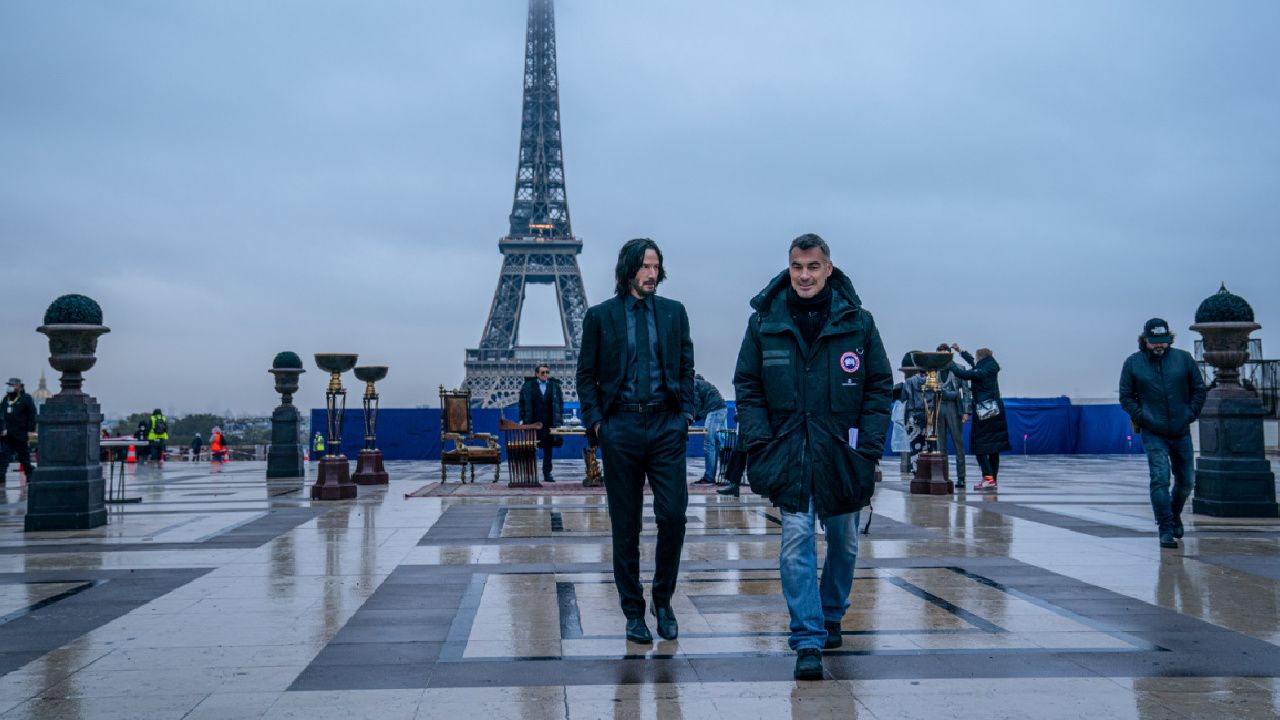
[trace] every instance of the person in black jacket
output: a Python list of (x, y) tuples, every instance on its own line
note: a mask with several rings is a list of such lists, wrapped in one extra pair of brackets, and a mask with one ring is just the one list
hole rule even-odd
[(534, 376), (526, 379), (520, 391), (519, 400), (520, 422), (524, 424), (542, 423), (542, 428), (538, 430), (538, 446), (543, 450), (543, 482), (555, 482), (552, 472), (552, 456), (556, 438), (551, 433), (551, 429), (562, 425), (564, 401), (560, 380), (550, 376), (550, 367), (544, 364), (536, 367)]
[(1012, 449), (1009, 441), (1006, 412), (998, 384), (998, 375), (1001, 369), (989, 348), (979, 348), (976, 352), (976, 358), (953, 342), (952, 346), (972, 368), (964, 369), (953, 362), (946, 369), (960, 379), (970, 381), (974, 416), (970, 439), (970, 450), (975, 454), (984, 479), (974, 489), (985, 491), (998, 489), (998, 480), (1000, 453)]
[[(1150, 481), (1149, 494), (1162, 548), (1177, 548), (1184, 531), (1181, 519), (1181, 511), (1192, 492), (1195, 468), (1193, 443), (1189, 432), (1191, 423), (1197, 419), (1205, 402), (1207, 391), (1199, 369), (1190, 353), (1171, 347), (1174, 337), (1164, 319), (1152, 318), (1145, 325), (1139, 340), (1139, 350), (1128, 357), (1123, 365), (1119, 387), (1120, 403), (1141, 435), (1148, 460)], [(1169, 488), (1171, 472), (1174, 480), (1172, 495)]]
[(9, 378), (7, 385), (7, 391), (1, 402), (3, 406), (4, 424), (3, 447), (0, 447), (0, 484), (4, 483), (9, 463), (15, 459), (29, 482), (34, 469), (31, 461), (29, 443), (29, 434), (36, 431), (37, 410), (31, 395), (25, 392), (25, 386), (19, 378)]
[(686, 456), (688, 429), (694, 415), (694, 356), (687, 313), (681, 303), (654, 294), (665, 276), (661, 253), (655, 241), (643, 238), (628, 241), (620, 250), (615, 270), (616, 296), (588, 309), (582, 325), (582, 340), (577, 369), (577, 390), (590, 440), (597, 440), (602, 453), (613, 544), (613, 570), (630, 641), (645, 643), (653, 641), (644, 619), (645, 603), (639, 577), (639, 544), (646, 477), (653, 491), (655, 516), (658, 530), (652, 598), (659, 635), (673, 640), (679, 632), (670, 603), (675, 589), (685, 531), (688, 498)]
[[(893, 374), (872, 315), (864, 309), (848, 277), (831, 264), (829, 245), (817, 235), (805, 234), (791, 241), (788, 269), (779, 274), (750, 302), (753, 309), (738, 357), (734, 379), (740, 446), (746, 447), (751, 490), (767, 498), (780, 509), (782, 531), (779, 561), (783, 593), (791, 615), (789, 646), (798, 653), (794, 674), (797, 679), (816, 679), (822, 676), (821, 650), (842, 645), (841, 620), (848, 607), (858, 547), (857, 528), (860, 510), (869, 504), (889, 422)], [(814, 520), (824, 524), (827, 550), (819, 584)]]

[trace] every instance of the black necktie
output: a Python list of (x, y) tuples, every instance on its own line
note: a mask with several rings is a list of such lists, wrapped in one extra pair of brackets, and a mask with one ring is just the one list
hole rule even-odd
[(640, 300), (635, 303), (634, 308), (636, 312), (636, 329), (635, 333), (637, 361), (636, 395), (641, 403), (648, 402), (651, 388), (651, 372), (650, 367), (651, 361), (649, 341), (648, 315), (646, 301)]

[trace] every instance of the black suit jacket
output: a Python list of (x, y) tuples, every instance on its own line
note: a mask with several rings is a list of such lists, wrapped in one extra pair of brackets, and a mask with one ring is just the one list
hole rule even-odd
[[(623, 297), (615, 296), (587, 310), (583, 323), (582, 343), (577, 366), (577, 389), (585, 426), (591, 428), (611, 414), (619, 398), (626, 368), (627, 330)], [(665, 400), (671, 407), (692, 417), (694, 413), (694, 356), (686, 309), (679, 301), (653, 295), (659, 363), (667, 391)]]

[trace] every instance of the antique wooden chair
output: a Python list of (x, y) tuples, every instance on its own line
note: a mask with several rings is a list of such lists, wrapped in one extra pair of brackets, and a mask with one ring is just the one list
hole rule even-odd
[(542, 427), (542, 423), (520, 424), (501, 418), (499, 426), (504, 436), (509, 472), (509, 487), (542, 487), (537, 478), (537, 452), (538, 432)]
[[(447, 481), (447, 465), (461, 466), (461, 481), (465, 483), (468, 465), (471, 472), (471, 482), (475, 481), (475, 464), (493, 465), (495, 469), (494, 482), (498, 482), (502, 460), (501, 451), (496, 436), (488, 433), (475, 433), (473, 429), (470, 404), (471, 396), (470, 390), (447, 390), (440, 385), (441, 417), (441, 444), (442, 482)], [(453, 448), (445, 448), (445, 441), (453, 441)], [(484, 445), (469, 444), (479, 441)]]

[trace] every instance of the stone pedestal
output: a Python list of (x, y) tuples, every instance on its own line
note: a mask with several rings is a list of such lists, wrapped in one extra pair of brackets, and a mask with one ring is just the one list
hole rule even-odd
[(103, 417), (96, 399), (82, 393), (57, 395), (43, 404), (38, 417), (39, 463), (29, 480), (27, 507), (24, 523), (25, 531), (75, 530), (92, 528), (107, 524), (107, 514), (104, 503), (105, 492), (99, 448), (100, 430)]
[(303, 447), (299, 441), (300, 412), (291, 404), (282, 404), (273, 411), (271, 443), (267, 451), (266, 478), (295, 478), (304, 476)]
[(362, 450), (357, 459), (356, 473), (352, 476), (352, 481), (358, 485), (386, 485), (389, 481), (389, 476), (383, 465), (383, 456), (380, 450), (375, 449), (371, 450)]
[(916, 472), (910, 485), (910, 494), (948, 495), (954, 493), (954, 485), (949, 479), (949, 470), (946, 454), (934, 451), (923, 452), (918, 456)]
[(345, 455), (328, 455), (320, 460), (317, 478), (311, 490), (311, 499), (316, 500), (335, 500), (357, 498), (358, 492), (357, 486), (351, 481), (349, 463)]
[(1237, 384), (1223, 384), (1210, 389), (1199, 421), (1200, 455), (1196, 463), (1195, 491), (1191, 507), (1195, 513), (1219, 517), (1280, 517), (1275, 491), (1275, 479), (1265, 452), (1263, 428), (1264, 409), (1256, 395)]

